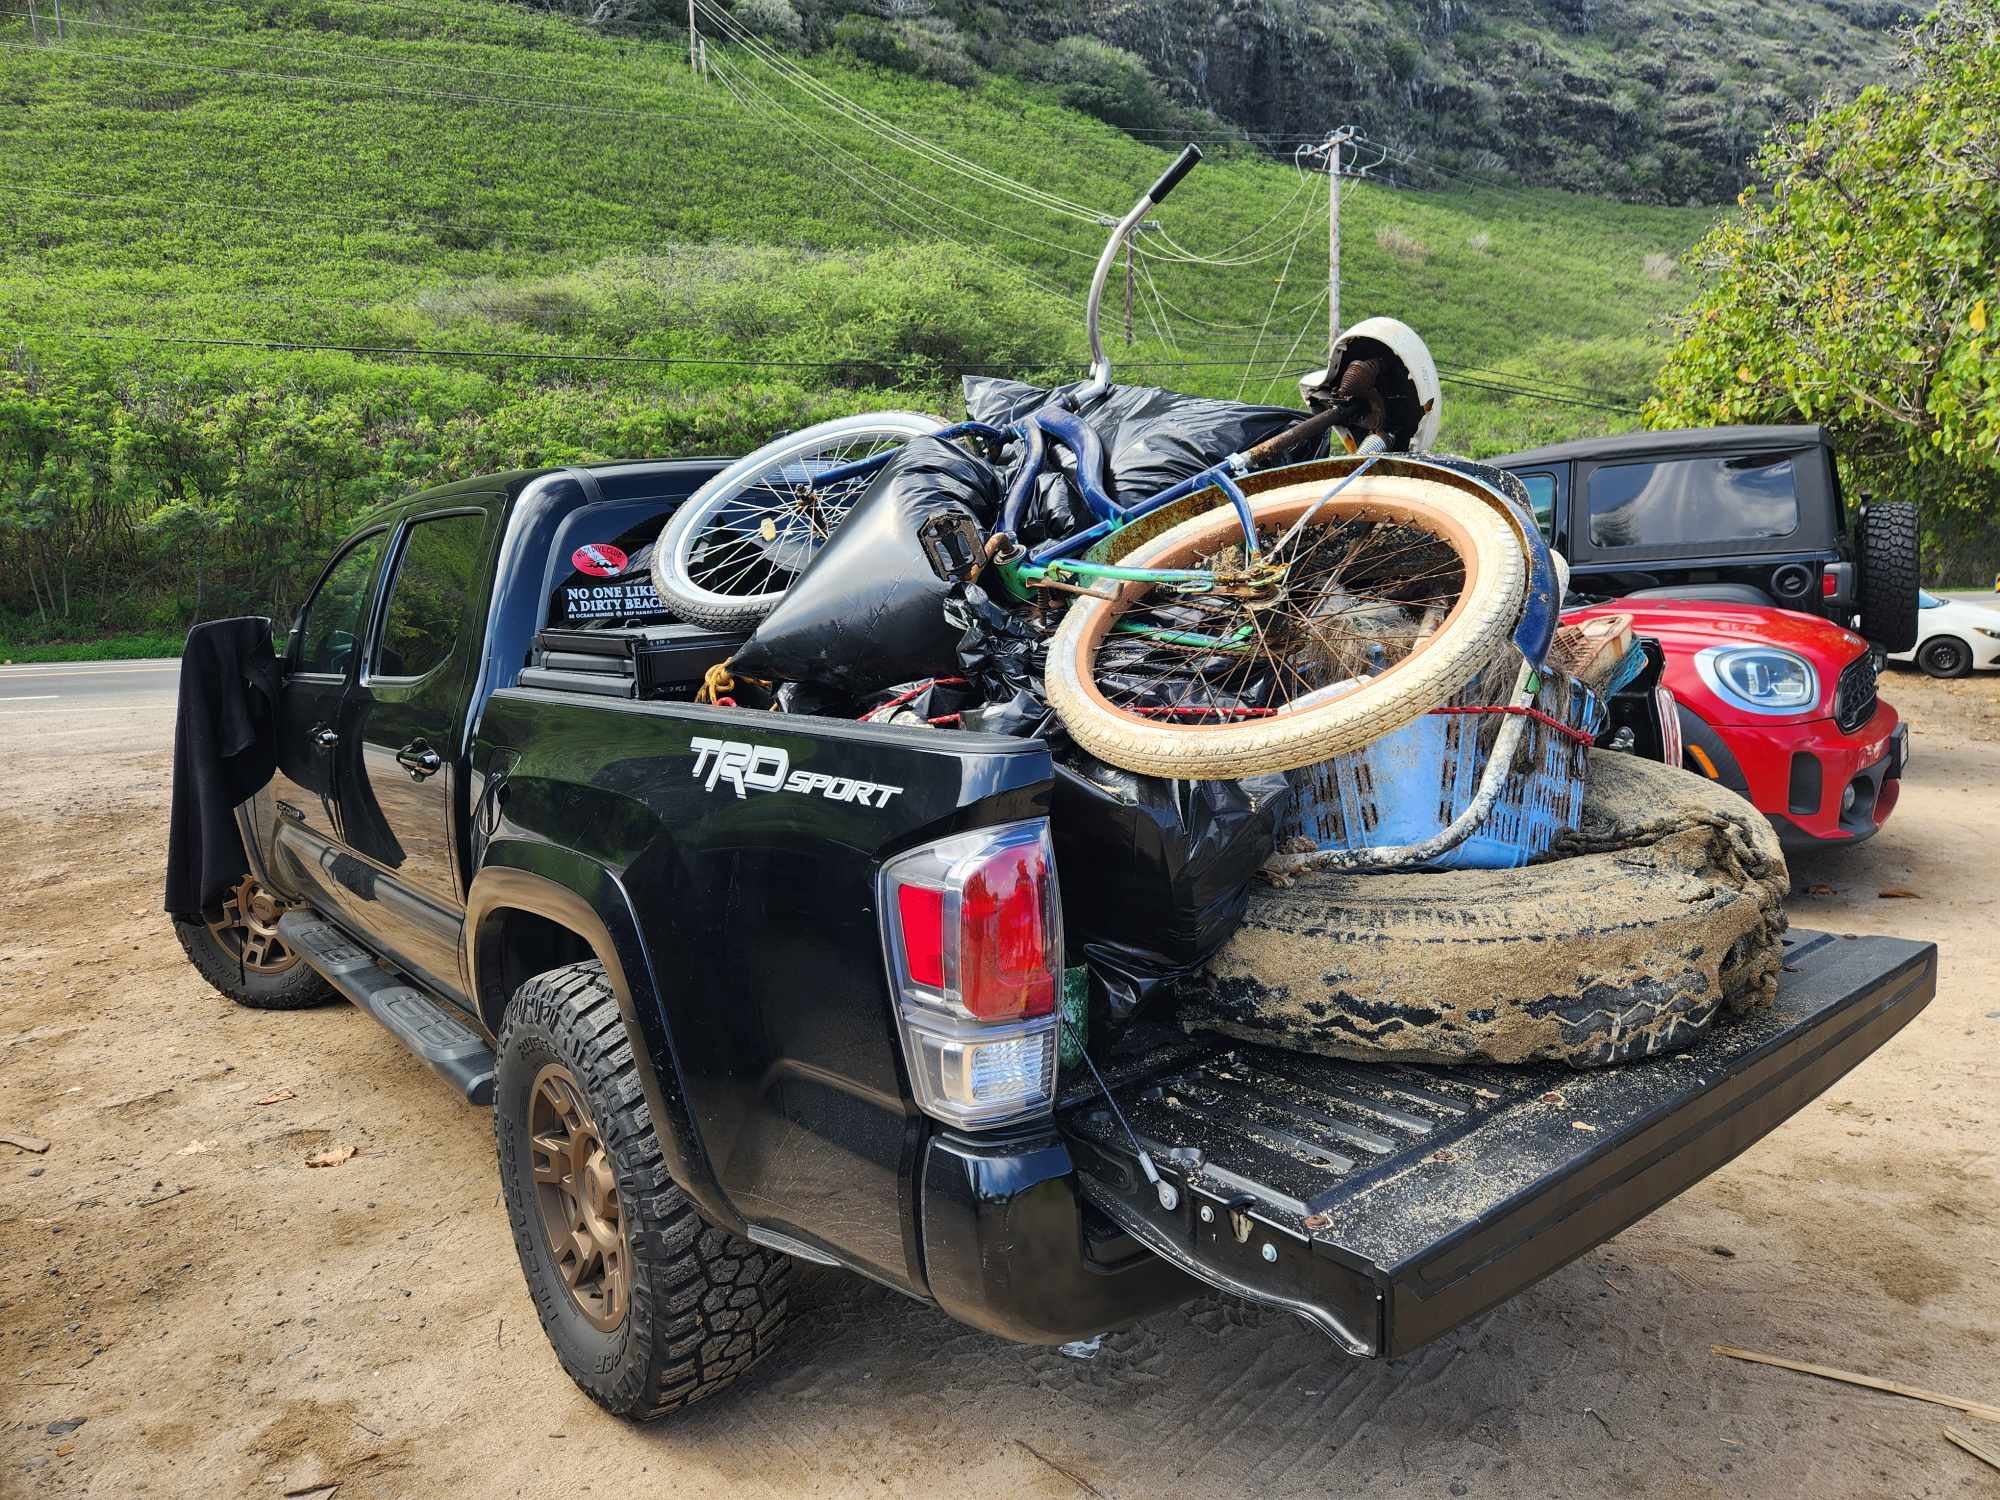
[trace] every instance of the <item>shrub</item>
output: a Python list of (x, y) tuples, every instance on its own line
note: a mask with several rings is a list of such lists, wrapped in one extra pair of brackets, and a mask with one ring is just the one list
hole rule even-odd
[(802, 46), (805, 29), (799, 14), (787, 0), (737, 0), (732, 9), (733, 18), (746, 29), (775, 43), (792, 48)]
[(1175, 116), (1143, 61), (1132, 53), (1085, 35), (1063, 37), (1032, 61), (1031, 74), (1056, 86), (1061, 103), (1124, 129), (1162, 128), (1173, 125)]

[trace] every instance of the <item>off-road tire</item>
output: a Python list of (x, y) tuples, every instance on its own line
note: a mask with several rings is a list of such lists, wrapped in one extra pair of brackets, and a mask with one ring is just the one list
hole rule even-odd
[[(720, 1391), (770, 1352), (787, 1322), (791, 1259), (706, 1224), (668, 1173), (638, 1075), (633, 1049), (602, 964), (589, 961), (549, 971), (529, 980), (514, 994), (499, 1035), (494, 1115), (499, 1170), (518, 1255), (546, 1335), (568, 1373), (584, 1393), (617, 1416), (650, 1421)], [(529, 1137), (529, 1104), (535, 1081), (551, 1063), (564, 1067), (581, 1092), (613, 1168), (626, 1242), (629, 1292), (622, 1321), (607, 1333), (589, 1322), (556, 1267), (537, 1199)]]
[(1950, 679), (1966, 676), (1972, 669), (1972, 651), (1962, 641), (1950, 636), (1938, 636), (1924, 642), (1915, 652), (1915, 660), (1925, 673), (1935, 678)]
[(173, 924), (177, 938), (194, 967), (213, 988), (239, 1005), (260, 1010), (297, 1010), (338, 1001), (342, 997), (316, 972), (301, 960), (280, 974), (264, 973), (245, 967), (236, 956), (228, 951), (206, 923), (175, 918)]
[(1920, 585), (1920, 541), (1918, 507), (1911, 501), (1880, 501), (1863, 506), (1858, 523), (1857, 605), (1861, 635), (1890, 652), (1901, 652), (1915, 646), (1918, 630), (1918, 592)]
[[(1188, 779), (1227, 779), (1312, 765), (1359, 747), (1410, 722), (1448, 700), (1489, 665), (1506, 645), (1527, 586), (1527, 564), (1515, 532), (1497, 509), (1441, 482), (1405, 476), (1362, 476), (1320, 508), (1326, 485), (1316, 480), (1258, 492), (1250, 505), (1260, 530), (1286, 527), (1308, 512), (1328, 520), (1361, 515), (1419, 526), (1450, 539), (1466, 570), (1465, 591), (1436, 632), (1417, 650), (1352, 693), (1303, 711), (1227, 724), (1177, 724), (1142, 718), (1112, 705), (1095, 684), (1095, 656), (1120, 613), (1145, 597), (1151, 585), (1127, 582), (1110, 595), (1078, 597), (1051, 640), (1044, 686), (1050, 703), (1077, 744), (1111, 765), (1144, 774)], [(1235, 510), (1223, 506), (1185, 521), (1119, 558), (1119, 565), (1136, 569), (1190, 567), (1242, 534)]]

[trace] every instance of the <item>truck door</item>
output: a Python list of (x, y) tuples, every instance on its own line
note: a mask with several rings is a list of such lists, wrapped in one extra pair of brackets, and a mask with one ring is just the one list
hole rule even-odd
[(342, 840), (351, 856), (337, 867), (341, 904), (364, 925), (385, 955), (451, 999), (465, 998), (458, 957), (464, 893), (456, 845), (464, 799), (461, 741), (466, 680), (478, 653), (480, 582), (489, 539), (487, 511), (463, 509), (410, 520), (398, 539), (367, 651), (343, 707), (339, 735), (343, 760), (337, 792)]
[(355, 537), (329, 564), (299, 615), (288, 646), (278, 715), (277, 770), (272, 788), (276, 815), (269, 830), (273, 876), (284, 889), (317, 905), (326, 905), (334, 895), (330, 871), (338, 859), (341, 840), (337, 787), (339, 776), (338, 735), (342, 703), (351, 680), (389, 534), (385, 527)]

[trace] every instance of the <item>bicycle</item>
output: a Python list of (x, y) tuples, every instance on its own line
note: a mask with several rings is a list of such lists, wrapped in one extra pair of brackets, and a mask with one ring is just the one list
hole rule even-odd
[[(1047, 697), (1079, 745), (1124, 768), (1174, 776), (1233, 776), (1310, 764), (1363, 744), (1442, 703), (1486, 667), (1510, 637), (1534, 679), (1555, 626), (1554, 574), (1546, 546), (1524, 503), (1461, 467), (1399, 453), (1434, 438), (1440, 409), (1435, 370), (1415, 333), (1385, 318), (1349, 330), (1331, 353), (1321, 408), (1286, 430), (1155, 493), (1122, 504), (1107, 489), (1105, 448), (1079, 410), (1111, 389), (1112, 368), (1098, 332), (1102, 292), (1128, 234), (1202, 159), (1190, 145), (1111, 230), (1085, 301), (1090, 367), (1086, 381), (1004, 429), (974, 421), (945, 425), (915, 412), (886, 412), (838, 420), (783, 437), (724, 470), (679, 507), (655, 548), (654, 582), (670, 610), (712, 628), (745, 628), (770, 613), (834, 527), (905, 443), (919, 436), (984, 444), (991, 458), (1015, 449), (1014, 471), (990, 535), (939, 539), (932, 561), (969, 582), (991, 570), (1004, 594), (1025, 605), (1062, 593), (1076, 598), (1049, 646)], [(1019, 541), (1054, 448), (1066, 453), (1092, 524), (1030, 548)], [(1304, 466), (1273, 467), (1340, 430), (1351, 452)]]

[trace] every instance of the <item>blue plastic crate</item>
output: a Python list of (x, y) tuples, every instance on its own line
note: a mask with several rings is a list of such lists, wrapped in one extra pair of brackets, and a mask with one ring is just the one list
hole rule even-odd
[[(1473, 800), (1501, 714), (1429, 714), (1361, 749), (1293, 773), (1294, 803), (1277, 841), (1280, 854), (1414, 844), (1431, 837), (1453, 822)], [(1549, 849), (1559, 834), (1578, 825), (1585, 786), (1586, 746), (1531, 719), (1517, 751), (1517, 769), (1485, 821), (1463, 843), (1425, 866), (1432, 869), (1498, 869), (1518, 867)], [(1606, 701), (1573, 677), (1546, 672), (1534, 703), (1539, 710), (1593, 737), (1601, 733), (1609, 717)], [(1644, 662), (1636, 645), (1606, 686), (1614, 693)], [(1462, 702), (1491, 701), (1472, 690)]]

